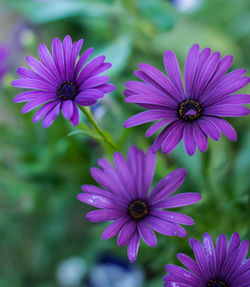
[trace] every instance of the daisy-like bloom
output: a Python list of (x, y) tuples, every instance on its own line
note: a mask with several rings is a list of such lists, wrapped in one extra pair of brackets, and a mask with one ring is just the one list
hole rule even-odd
[(164, 128), (153, 143), (153, 151), (155, 152), (161, 147), (163, 153), (170, 153), (178, 144), (183, 139), (185, 150), (190, 155), (194, 154), (197, 146), (201, 152), (207, 151), (208, 137), (216, 141), (220, 139), (222, 133), (232, 141), (236, 141), (237, 137), (236, 133), (232, 126), (225, 120), (220, 117), (235, 117), (244, 116), (249, 114), (249, 109), (241, 104), (250, 104), (250, 95), (242, 94), (233, 94), (238, 90), (249, 84), (249, 77), (242, 77), (246, 73), (246, 69), (239, 69), (231, 72), (225, 75), (233, 61), (233, 57), (228, 55), (220, 59), (220, 52), (211, 53), (211, 49), (207, 48), (200, 51), (198, 43), (191, 47), (186, 59), (184, 74), (185, 82), (185, 89), (184, 91), (179, 65), (174, 52), (170, 50), (166, 51), (163, 58), (166, 71), (168, 76), (163, 73), (153, 66), (145, 63), (138, 64), (140, 70), (135, 71), (135, 75), (144, 82), (132, 81), (126, 83), (127, 90), (125, 90), (126, 102), (134, 103), (148, 109), (148, 110), (135, 115), (128, 119), (124, 124), (125, 128), (136, 126), (152, 121), (159, 120), (146, 131), (146, 137), (151, 136), (162, 127)]
[(1, 45), (0, 46), (0, 83), (1, 81), (7, 70), (7, 69), (5, 61), (8, 53), (7, 54), (7, 50), (5, 46)]
[(176, 169), (170, 173), (157, 184), (149, 194), (149, 191), (154, 174), (155, 166), (156, 154), (149, 148), (145, 155), (143, 151), (133, 146), (128, 150), (128, 159), (126, 160), (122, 154), (117, 151), (114, 155), (114, 168), (110, 163), (103, 159), (99, 159), (98, 163), (101, 169), (95, 167), (91, 169), (91, 176), (104, 188), (100, 188), (92, 185), (83, 185), (81, 189), (85, 192), (78, 195), (78, 200), (101, 209), (92, 211), (86, 214), (86, 219), (92, 222), (113, 221), (102, 233), (102, 239), (108, 239), (113, 237), (118, 233), (117, 242), (119, 246), (127, 246), (128, 259), (132, 262), (136, 261), (140, 240), (140, 236), (148, 246), (153, 247), (157, 244), (157, 239), (153, 230), (168, 236), (175, 236), (184, 237), (187, 235), (185, 230), (178, 224), (190, 225), (194, 224), (192, 218), (180, 213), (163, 210), (193, 204), (201, 199), (201, 195), (197, 193), (187, 193), (171, 196), (182, 183), (186, 177), (186, 170), (183, 168)]
[(52, 56), (44, 44), (39, 45), (38, 51), (41, 62), (29, 55), (26, 59), (27, 63), (32, 70), (22, 67), (17, 69), (17, 74), (22, 78), (13, 81), (12, 85), (20, 88), (33, 89), (22, 93), (14, 97), (14, 102), (27, 102), (22, 109), (22, 113), (26, 113), (42, 105), (42, 106), (35, 114), (33, 118), (33, 122), (37, 122), (43, 118), (43, 127), (47, 128), (51, 125), (59, 114), (60, 110), (65, 118), (70, 120), (73, 125), (79, 124), (79, 113), (77, 105), (82, 106), (90, 106), (96, 103), (98, 99), (102, 98), (106, 92), (110, 92), (114, 90), (114, 86), (108, 83), (110, 78), (100, 74), (111, 67), (111, 63), (105, 63), (105, 56), (102, 55), (95, 58), (87, 64), (85, 64), (95, 49), (91, 48), (88, 49), (78, 58), (83, 43), (83, 39), (73, 43), (70, 36), (66, 36), (62, 42), (56, 37), (52, 43)]
[(240, 237), (238, 233), (234, 233), (231, 238), (230, 242), (228, 245), (226, 236), (222, 233), (219, 237), (215, 249), (211, 236), (206, 232), (203, 237), (203, 245), (198, 240), (191, 238), (190, 241), (190, 245), (194, 252), (196, 261), (186, 255), (181, 253), (177, 255), (180, 262), (188, 269), (173, 265), (166, 265), (166, 269), (168, 273), (164, 278), (165, 282), (165, 287), (250, 287), (250, 259), (246, 258), (248, 252), (249, 244), (249, 240), (244, 240), (240, 243)]

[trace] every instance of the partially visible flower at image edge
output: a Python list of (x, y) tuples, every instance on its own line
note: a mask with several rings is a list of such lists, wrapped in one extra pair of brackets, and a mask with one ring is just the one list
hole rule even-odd
[(52, 56), (45, 44), (40, 44), (38, 50), (41, 62), (31, 56), (25, 57), (30, 69), (23, 67), (17, 69), (17, 73), (21, 79), (14, 80), (11, 84), (15, 87), (30, 89), (32, 90), (21, 93), (14, 98), (14, 103), (27, 102), (22, 109), (22, 113), (26, 113), (42, 105), (35, 114), (33, 118), (33, 122), (37, 122), (43, 118), (43, 127), (47, 128), (53, 123), (61, 111), (64, 117), (70, 120), (73, 125), (79, 124), (79, 113), (77, 105), (82, 106), (90, 106), (94, 104), (107, 93), (114, 90), (114, 85), (108, 83), (110, 79), (107, 76), (99, 75), (111, 67), (111, 63), (105, 63), (105, 56), (101, 55), (95, 58), (87, 64), (85, 64), (95, 49), (91, 48), (87, 49), (78, 59), (79, 54), (83, 44), (83, 39), (73, 43), (69, 35), (64, 38), (63, 43), (56, 37), (52, 43)]
[(249, 82), (250, 78), (242, 76), (246, 73), (246, 69), (237, 69), (225, 75), (232, 64), (233, 60), (232, 56), (228, 55), (220, 59), (220, 52), (211, 53), (210, 48), (205, 48), (200, 51), (199, 45), (196, 44), (191, 47), (186, 59), (184, 73), (185, 91), (183, 87), (180, 69), (175, 53), (170, 50), (166, 51), (163, 58), (166, 71), (168, 76), (153, 66), (146, 63), (142, 63), (138, 65), (140, 70), (135, 71), (135, 75), (144, 82), (134, 81), (130, 81), (125, 84), (127, 88), (124, 93), (126, 97), (125, 102), (134, 103), (147, 109), (148, 110), (137, 114), (128, 119), (124, 124), (125, 128), (137, 126), (146, 123), (159, 120), (146, 131), (146, 137), (151, 136), (164, 126), (164, 128), (153, 143), (153, 151), (156, 152), (161, 148), (162, 152), (167, 154), (174, 150), (183, 137), (184, 146), (188, 155), (194, 155), (197, 146), (201, 152), (207, 151), (208, 141), (208, 136), (217, 142), (220, 138), (222, 133), (232, 141), (237, 141), (237, 135), (233, 127), (225, 120), (220, 117), (235, 117), (244, 116), (249, 114), (249, 109), (241, 105), (250, 103), (250, 95), (246, 94), (233, 94), (238, 90), (246, 86)]
[(249, 244), (249, 240), (244, 240), (240, 243), (240, 237), (238, 233), (234, 233), (231, 238), (229, 245), (226, 236), (222, 233), (218, 238), (216, 248), (211, 237), (208, 233), (205, 233), (203, 237), (203, 245), (197, 239), (190, 238), (190, 245), (193, 250), (195, 257), (195, 261), (187, 255), (180, 253), (176, 256), (179, 260), (187, 269), (174, 265), (166, 264), (166, 269), (168, 274), (164, 276), (165, 287), (226, 287), (250, 287), (250, 259), (246, 258), (248, 252)]
[(193, 204), (202, 199), (200, 193), (184, 193), (171, 196), (181, 185), (185, 179), (187, 174), (185, 168), (180, 168), (171, 172), (165, 177), (149, 192), (153, 177), (155, 168), (156, 155), (150, 147), (146, 153), (134, 146), (129, 149), (127, 159), (119, 152), (114, 152), (114, 166), (104, 159), (99, 159), (98, 163), (101, 169), (94, 167), (90, 169), (92, 177), (104, 188), (84, 184), (81, 189), (85, 192), (78, 195), (78, 200), (101, 209), (92, 211), (86, 214), (86, 219), (92, 222), (114, 221), (102, 232), (102, 239), (109, 239), (118, 234), (117, 243), (120, 247), (127, 245), (127, 251), (128, 257), (131, 262), (135, 261), (137, 256), (141, 237), (149, 247), (155, 247), (157, 243), (156, 235), (153, 230), (168, 236), (172, 236), (187, 237), (187, 232), (178, 224), (191, 225), (195, 224), (193, 219), (181, 213), (164, 210)]
[(0, 84), (4, 76), (7, 71), (6, 59), (8, 55), (7, 49), (4, 45), (0, 44)]

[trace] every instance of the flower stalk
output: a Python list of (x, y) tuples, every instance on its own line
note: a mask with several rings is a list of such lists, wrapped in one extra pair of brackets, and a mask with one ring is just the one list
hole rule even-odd
[(90, 110), (85, 107), (81, 106), (79, 106), (79, 107), (84, 114), (87, 118), (98, 134), (101, 136), (108, 146), (110, 146), (112, 150), (117, 151), (118, 151), (118, 148), (114, 142), (111, 136), (106, 132), (101, 129), (96, 122)]

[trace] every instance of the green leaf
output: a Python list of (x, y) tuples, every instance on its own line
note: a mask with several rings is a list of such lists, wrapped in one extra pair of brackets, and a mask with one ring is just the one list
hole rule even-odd
[(102, 49), (98, 50), (98, 54), (103, 53), (106, 57), (107, 61), (112, 63), (112, 67), (105, 73), (110, 76), (115, 75), (116, 75), (122, 71), (125, 68), (126, 64), (131, 52), (131, 45), (132, 45), (131, 41), (131, 37), (128, 35), (123, 35), (110, 44)]
[(98, 141), (102, 140), (102, 137), (99, 135), (95, 133), (95, 131), (90, 129), (86, 124), (82, 123), (81, 122), (78, 126), (80, 129), (69, 133), (68, 136), (74, 136), (72, 135), (82, 134), (93, 138), (97, 140)]
[(117, 15), (125, 13), (119, 3), (112, 5), (100, 2), (91, 1), (71, 0), (67, 0), (41, 1), (35, 1), (27, 0), (25, 1), (15, 1), (8, 3), (11, 7), (20, 11), (27, 18), (34, 23), (38, 24), (42, 24), (54, 21), (76, 16), (85, 15), (91, 17), (108, 16), (113, 14)]

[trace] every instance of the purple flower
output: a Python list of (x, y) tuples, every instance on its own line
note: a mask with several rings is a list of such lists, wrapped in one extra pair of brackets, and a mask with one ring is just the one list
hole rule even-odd
[(235, 117), (249, 115), (249, 109), (241, 105), (250, 103), (250, 95), (244, 94), (233, 94), (238, 90), (249, 84), (249, 78), (242, 75), (246, 73), (246, 69), (239, 69), (224, 75), (230, 67), (233, 61), (233, 57), (228, 55), (220, 59), (220, 52), (214, 52), (213, 55), (208, 47), (199, 52), (199, 45), (195, 44), (191, 48), (187, 56), (186, 60), (184, 73), (185, 77), (185, 92), (183, 87), (179, 65), (176, 57), (173, 51), (169, 50), (164, 53), (164, 63), (168, 77), (153, 66), (145, 63), (138, 64), (140, 69), (134, 74), (144, 82), (132, 81), (126, 83), (127, 90), (125, 90), (126, 102), (138, 104), (148, 110), (135, 115), (128, 119), (124, 124), (125, 128), (132, 127), (156, 120), (160, 120), (149, 128), (146, 133), (146, 137), (152, 136), (155, 132), (164, 127), (162, 131), (155, 140), (153, 146), (154, 153), (161, 147), (163, 153), (170, 153), (178, 144), (183, 139), (186, 152), (190, 155), (194, 154), (197, 146), (201, 152), (207, 151), (208, 140), (208, 136), (214, 140), (219, 140), (221, 136), (221, 132), (232, 141), (236, 141), (237, 137), (236, 133), (232, 126), (225, 120), (220, 117)]
[(7, 67), (5, 62), (8, 54), (6, 47), (2, 45), (0, 45), (0, 83), (7, 70)]
[(93, 52), (93, 48), (87, 49), (77, 60), (83, 43), (82, 39), (73, 43), (70, 36), (66, 36), (62, 42), (56, 37), (52, 43), (52, 56), (47, 48), (44, 44), (40, 44), (38, 50), (41, 62), (29, 55), (26, 60), (31, 70), (26, 68), (17, 68), (17, 74), (22, 78), (13, 81), (12, 85), (16, 87), (31, 89), (16, 96), (13, 102), (27, 102), (22, 109), (22, 113), (26, 113), (42, 105), (42, 106), (35, 114), (33, 118), (33, 122), (37, 122), (43, 118), (43, 127), (47, 128), (51, 125), (59, 114), (60, 110), (65, 118), (70, 120), (73, 125), (79, 124), (79, 113), (77, 105), (84, 106), (89, 106), (95, 104), (97, 100), (103, 97), (105, 93), (110, 92), (114, 90), (114, 86), (108, 83), (110, 77), (98, 75), (111, 67), (111, 63), (104, 63), (105, 58), (104, 54), (95, 58), (86, 65), (85, 64)]
[(151, 247), (155, 247), (157, 243), (157, 239), (152, 229), (167, 236), (175, 236), (184, 237), (187, 235), (185, 230), (179, 224), (191, 225), (195, 223), (191, 218), (183, 214), (175, 212), (162, 210), (166, 208), (174, 208), (193, 204), (201, 199), (201, 195), (197, 193), (187, 193), (170, 196), (183, 182), (186, 177), (186, 171), (183, 167), (173, 171), (161, 180), (152, 190), (149, 195), (148, 192), (153, 178), (155, 167), (156, 154), (152, 152), (151, 147), (145, 155), (142, 151), (133, 146), (129, 149), (127, 161), (121, 153), (117, 152), (114, 155), (114, 168), (110, 163), (103, 159), (99, 159), (98, 163), (101, 169), (95, 167), (91, 169), (91, 175), (104, 189), (91, 185), (83, 185), (81, 189), (85, 192), (78, 195), (78, 200), (101, 209), (87, 213), (86, 218), (91, 222), (114, 221), (104, 231), (102, 235), (102, 239), (108, 239), (113, 237), (118, 233), (117, 242), (119, 246), (127, 246), (128, 259), (132, 262), (136, 261), (140, 241), (140, 237)]
[(222, 234), (219, 237), (215, 249), (211, 236), (206, 232), (203, 237), (203, 246), (198, 240), (191, 238), (190, 241), (191, 248), (193, 249), (196, 261), (186, 255), (181, 253), (177, 255), (180, 262), (190, 270), (187, 270), (181, 267), (173, 265), (166, 265), (166, 269), (168, 273), (164, 278), (165, 282), (165, 287), (250, 287), (250, 259), (246, 258), (248, 251), (249, 243), (247, 239), (240, 242), (240, 237), (238, 233), (234, 233), (231, 238), (230, 242), (228, 247), (226, 235)]

